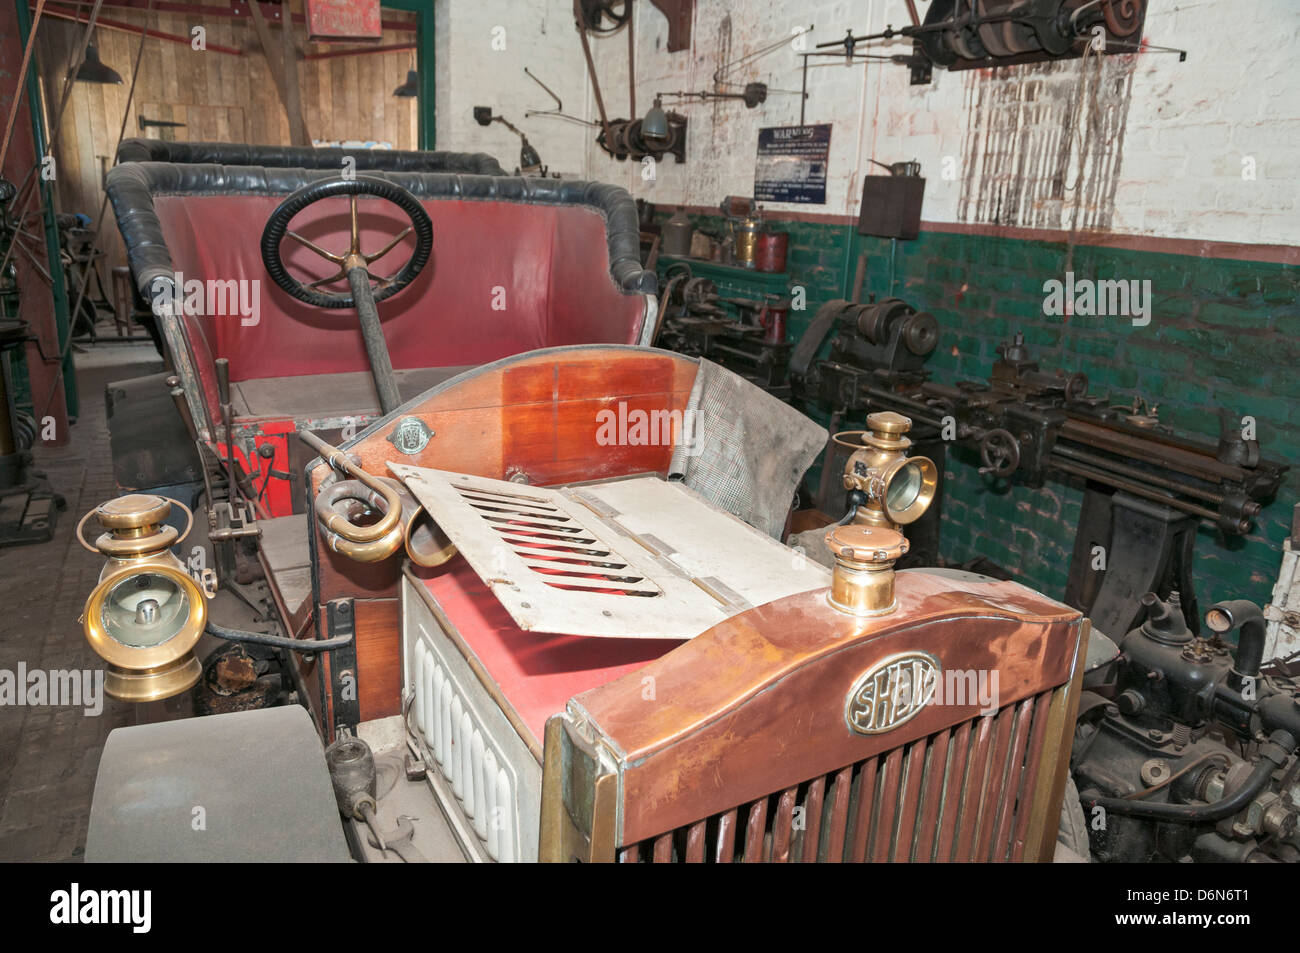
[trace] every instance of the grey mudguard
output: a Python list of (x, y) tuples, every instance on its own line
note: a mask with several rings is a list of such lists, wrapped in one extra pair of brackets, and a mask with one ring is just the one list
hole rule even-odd
[(109, 736), (102, 753), (91, 810), (85, 857), (86, 862), (348, 862), (350, 858), (321, 743), (305, 708), (287, 706), (115, 729)]

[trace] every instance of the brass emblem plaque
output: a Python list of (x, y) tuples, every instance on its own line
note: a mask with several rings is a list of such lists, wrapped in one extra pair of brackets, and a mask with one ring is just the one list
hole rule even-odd
[(418, 417), (410, 416), (400, 420), (394, 430), (387, 439), (394, 445), (397, 450), (407, 455), (415, 455), (422, 451), (428, 443), (433, 433)]
[(933, 655), (919, 651), (898, 654), (885, 658), (858, 677), (846, 698), (845, 716), (847, 725), (853, 732), (869, 735), (888, 732), (911, 720), (934, 698), (941, 671), (940, 663)]

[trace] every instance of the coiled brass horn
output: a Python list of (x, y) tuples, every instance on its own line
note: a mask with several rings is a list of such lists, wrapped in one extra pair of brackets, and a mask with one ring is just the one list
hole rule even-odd
[[(407, 555), (414, 564), (427, 568), (439, 566), (451, 559), (457, 552), (456, 547), (422, 506), (403, 489), (404, 499), (402, 519), (404, 547)], [(411, 504), (408, 510), (407, 501)]]
[[(333, 550), (360, 562), (376, 562), (384, 560), (403, 548), (413, 563), (423, 567), (436, 567), (456, 554), (455, 547), (422, 507), (398, 480), (370, 475), (342, 451), (326, 443), (314, 434), (304, 431), (299, 436), (332, 467), (348, 477), (322, 487), (315, 499), (314, 509), (327, 545)], [(370, 513), (380, 513), (380, 519), (370, 525), (358, 525), (355, 520)]]
[[(387, 482), (367, 475), (361, 478), (339, 480), (322, 488), (316, 497), (314, 508), (326, 542), (331, 549), (359, 562), (376, 562), (388, 558), (403, 545), (402, 507), (401, 494)], [(357, 525), (355, 519), (372, 512), (382, 514), (378, 521), (369, 525)], [(377, 528), (384, 530), (377, 538), (369, 538)]]

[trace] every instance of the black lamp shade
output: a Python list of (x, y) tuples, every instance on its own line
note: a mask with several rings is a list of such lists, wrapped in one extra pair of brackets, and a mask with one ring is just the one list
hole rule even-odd
[(520, 167), (522, 172), (531, 172), (540, 171), (542, 164), (540, 156), (536, 149), (524, 138), (522, 142), (520, 157)]
[(93, 44), (88, 44), (85, 53), (85, 58), (78, 70), (75, 77), (75, 81), (102, 84), (122, 84), (122, 77), (114, 70), (102, 63), (100, 59), (97, 47)]
[(394, 90), (393, 95), (397, 97), (408, 98), (415, 98), (418, 94), (418, 73), (414, 69), (407, 72), (407, 78), (405, 82)]

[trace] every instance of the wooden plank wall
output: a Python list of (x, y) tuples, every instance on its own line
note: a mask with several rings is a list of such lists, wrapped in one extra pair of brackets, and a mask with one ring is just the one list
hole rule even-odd
[[(218, 141), (289, 145), (288, 121), (250, 20), (161, 13), (148, 17), (151, 29), (187, 37), (195, 25), (205, 26), (208, 51), (156, 38), (147, 39), (125, 136), (187, 141)], [(417, 149), (417, 99), (391, 95), (417, 65), (414, 49), (299, 61), (302, 101), (307, 128), (315, 142), (384, 141), (399, 149)], [(139, 34), (97, 27), (94, 39), (103, 62), (122, 75), (123, 85), (73, 84), (54, 150), (57, 165), (56, 198), (60, 212), (97, 216), (102, 196), (102, 177), (111, 165), (139, 43)], [(36, 55), (46, 107), (48, 135), (54, 136), (53, 119), (58, 110), (66, 71), (85, 27), (69, 21), (45, 18), (40, 25)], [(112, 266), (125, 264), (125, 253), (109, 208), (101, 234), (106, 282)], [(307, 43), (304, 24), (294, 25), (299, 55), (327, 52), (360, 45)], [(141, 28), (146, 15), (129, 9), (105, 6), (100, 16)], [(141, 130), (137, 119), (141, 114), (151, 118), (186, 122), (185, 128)], [(386, 29), (380, 45), (415, 43), (416, 33)], [(411, 15), (385, 9), (385, 20), (414, 19)], [(243, 51), (237, 56), (211, 50), (213, 44)], [(270, 23), (277, 50), (280, 42), (279, 25)]]

